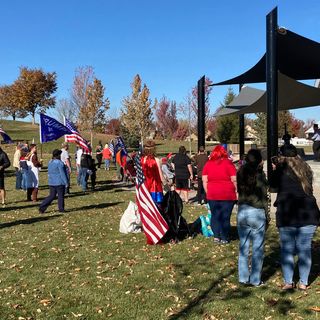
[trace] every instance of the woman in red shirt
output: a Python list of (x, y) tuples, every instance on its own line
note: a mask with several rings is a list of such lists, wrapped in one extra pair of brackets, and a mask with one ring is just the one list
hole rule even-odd
[(230, 220), (231, 215), (234, 204), (237, 198), (236, 195), (236, 169), (232, 162), (228, 159), (228, 155), (226, 151), (222, 146), (218, 145), (213, 150), (208, 160), (203, 169), (202, 177), (204, 189), (206, 193), (212, 216), (211, 217), (211, 227), (214, 234), (214, 242), (225, 244), (229, 242)]

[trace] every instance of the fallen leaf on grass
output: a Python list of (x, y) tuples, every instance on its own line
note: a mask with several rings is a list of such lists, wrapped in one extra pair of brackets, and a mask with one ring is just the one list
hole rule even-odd
[(72, 312), (71, 312), (74, 317), (78, 318), (83, 316), (83, 314), (76, 314)]
[(267, 299), (267, 304), (270, 306), (274, 306), (278, 303), (278, 299), (269, 299), (268, 301)]
[(49, 299), (43, 299), (42, 301), (41, 299), (39, 303), (45, 306), (49, 305), (51, 302), (51, 300)]
[(317, 312), (320, 312), (320, 307), (314, 306), (316, 307), (310, 307), (309, 310)]

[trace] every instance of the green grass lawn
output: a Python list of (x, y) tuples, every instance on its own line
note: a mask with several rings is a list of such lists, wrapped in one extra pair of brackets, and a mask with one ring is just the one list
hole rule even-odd
[[(58, 214), (56, 201), (45, 215), (39, 215), (37, 205), (25, 201), (25, 192), (13, 190), (15, 177), (11, 176), (6, 179), (8, 206), (1, 210), (0, 237), (2, 249), (0, 253), (0, 319), (150, 319), (279, 319), (285, 317), (289, 319), (317, 319), (317, 313), (309, 308), (319, 307), (320, 285), (319, 273), (320, 253), (320, 240), (318, 235), (315, 242), (314, 263), (311, 277), (312, 287), (306, 292), (283, 293), (279, 287), (282, 283), (279, 262), (278, 236), (273, 222), (267, 233), (266, 252), (263, 275), (266, 285), (260, 288), (240, 287), (237, 282), (237, 265), (238, 243), (233, 217), (232, 243), (226, 246), (214, 245), (211, 239), (206, 239), (201, 236), (175, 244), (148, 246), (143, 234), (123, 235), (119, 233), (119, 220), (129, 201), (134, 199), (134, 193), (111, 183), (116, 171), (99, 170), (97, 191), (84, 195), (76, 184), (73, 174), (72, 193), (66, 200), (67, 214)], [(188, 205), (184, 209), (184, 215), (189, 222), (195, 220), (205, 209)], [(46, 172), (42, 172), (40, 179), (40, 199), (48, 194)]]
[[(75, 175), (72, 176), (72, 194), (66, 200), (66, 214), (58, 214), (56, 201), (45, 215), (38, 215), (38, 205), (25, 201), (25, 192), (14, 190), (15, 176), (9, 172), (6, 181), (8, 206), (0, 209), (0, 239), (1, 243), (0, 260), (0, 320), (15, 319), (42, 319), (46, 320), (67, 319), (205, 319), (317, 319), (317, 312), (311, 309), (320, 306), (320, 239), (318, 234), (314, 243), (314, 262), (311, 277), (311, 288), (306, 292), (285, 293), (279, 289), (282, 283), (279, 262), (279, 238), (273, 221), (267, 233), (266, 251), (263, 275), (266, 286), (258, 288), (240, 287), (237, 282), (237, 267), (238, 241), (235, 226), (235, 214), (233, 214), (232, 243), (226, 246), (215, 246), (211, 240), (200, 236), (175, 244), (148, 246), (143, 234), (121, 235), (118, 230), (120, 218), (130, 200), (134, 200), (135, 193), (112, 183), (115, 173), (114, 169), (109, 172), (102, 170), (97, 172), (97, 190), (93, 193), (83, 194), (75, 182)], [(184, 209), (184, 215), (190, 223), (204, 212), (203, 208), (187, 205)], [(157, 147), (160, 154), (178, 150), (179, 142), (158, 142)], [(16, 135), (22, 139), (30, 139), (36, 133), (30, 124), (23, 124), (23, 134), (17, 130)], [(40, 198), (47, 196), (47, 173), (42, 171), (40, 177)], [(60, 145), (59, 141), (44, 145), (44, 159), (48, 159), (50, 150)], [(14, 146), (3, 146), (12, 159)], [(11, 124), (8, 133), (13, 135), (16, 125)], [(188, 149), (188, 142), (183, 143)]]

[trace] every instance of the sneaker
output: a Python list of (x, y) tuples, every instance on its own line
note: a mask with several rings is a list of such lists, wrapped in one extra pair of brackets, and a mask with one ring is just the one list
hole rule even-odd
[(266, 284), (262, 281), (258, 284), (251, 284), (252, 287), (261, 287), (265, 285)]
[(218, 238), (214, 238), (213, 242), (218, 244), (219, 242), (220, 244), (220, 239)]
[(229, 244), (230, 242), (231, 241), (225, 240), (220, 240), (220, 244)]

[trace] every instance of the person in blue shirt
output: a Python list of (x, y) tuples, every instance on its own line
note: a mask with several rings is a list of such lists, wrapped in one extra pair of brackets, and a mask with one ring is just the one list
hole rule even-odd
[(49, 196), (44, 199), (40, 205), (39, 213), (43, 214), (54, 199), (58, 196), (58, 208), (59, 212), (64, 212), (64, 199), (65, 189), (68, 185), (68, 181), (66, 173), (66, 169), (64, 164), (61, 160), (61, 150), (55, 149), (52, 154), (52, 158), (48, 165), (48, 183), (50, 192)]

